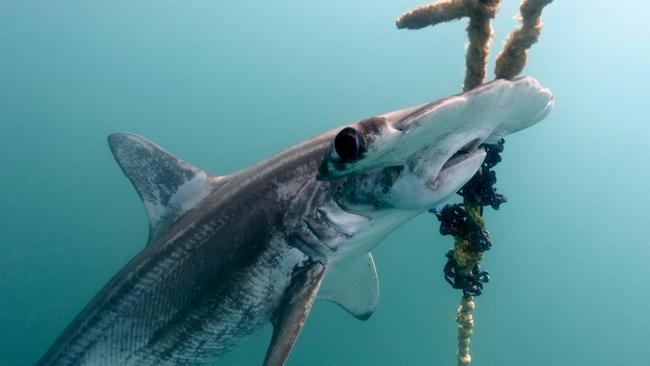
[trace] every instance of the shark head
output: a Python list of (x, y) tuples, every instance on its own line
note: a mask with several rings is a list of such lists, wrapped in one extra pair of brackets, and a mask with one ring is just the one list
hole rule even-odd
[(535, 79), (527, 77), (512, 81), (497, 80), (467, 92), (432, 103), (402, 110), (363, 120), (344, 127), (334, 137), (317, 173), (317, 179), (324, 181), (339, 181), (341, 195), (340, 199), (350, 205), (369, 205), (408, 211), (421, 212), (439, 203), (455, 192), (475, 174), (480, 167), (487, 153), (479, 145), (495, 143), (504, 136), (531, 126), (544, 118), (552, 108), (553, 98), (549, 90), (541, 87)]
[(379, 287), (373, 259), (370, 251), (391, 232), (410, 219), (439, 204), (462, 187), (480, 168), (486, 156), (481, 144), (494, 144), (507, 135), (529, 127), (542, 120), (552, 109), (554, 100), (549, 90), (541, 87), (535, 79), (527, 77), (513, 80), (498, 80), (483, 85), (468, 92), (431, 103), (389, 113), (353, 123), (321, 136), (322, 146), (314, 163), (314, 167), (319, 163), (316, 174), (315, 190), (305, 190), (304, 199), (295, 200), (302, 209), (297, 211), (294, 228), (298, 234), (292, 243), (328, 268), (318, 297), (338, 304), (359, 319), (365, 319), (373, 313), (378, 301)]

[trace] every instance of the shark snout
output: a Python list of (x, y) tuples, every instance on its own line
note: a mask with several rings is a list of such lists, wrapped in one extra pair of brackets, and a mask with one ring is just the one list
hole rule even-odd
[(393, 145), (405, 147), (396, 150), (403, 154), (402, 158), (406, 168), (391, 190), (390, 200), (393, 206), (405, 209), (421, 209), (426, 205), (436, 204), (455, 192), (477, 172), (486, 156), (485, 152), (480, 146), (484, 144), (495, 144), (500, 138), (533, 125), (543, 119), (550, 111), (553, 105), (553, 98), (548, 89), (542, 88), (535, 79), (527, 77), (511, 81), (499, 80), (486, 84), (471, 91), (436, 102), (390, 113), (383, 116), (395, 130), (401, 131), (399, 135), (395, 135)]
[[(357, 122), (341, 129), (333, 140), (329, 152), (325, 154), (317, 176), (318, 180), (334, 180), (357, 175), (363, 175), (365, 190), (372, 193), (363, 196), (372, 196), (386, 206), (407, 209), (421, 209), (439, 202), (457, 190), (476, 173), (486, 155), (480, 144), (495, 144), (502, 137), (534, 125), (545, 117), (553, 107), (553, 98), (549, 90), (544, 88), (533, 78), (526, 77), (513, 80), (498, 80), (485, 84), (470, 91), (435, 102), (388, 113)], [(394, 167), (401, 167), (399, 174), (395, 174)], [(337, 141), (346, 142), (339, 148)]]

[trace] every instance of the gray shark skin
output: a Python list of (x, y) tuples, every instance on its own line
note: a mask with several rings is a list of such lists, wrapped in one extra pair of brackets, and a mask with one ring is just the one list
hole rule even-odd
[(74, 320), (41, 359), (37, 365), (209, 365), (270, 322), (275, 328), (264, 364), (283, 366), (315, 299), (334, 301), (359, 320), (369, 318), (378, 302), (378, 282), (370, 250), (397, 227), (453, 194), (478, 170), (486, 154), (478, 145), (495, 142), (501, 137), (530, 126), (543, 119), (553, 106), (553, 96), (530, 77), (511, 81), (499, 80), (447, 99), (366, 119), (315, 137), (250, 168), (224, 177), (213, 176), (193, 167), (139, 136), (120, 132), (109, 136), (109, 145), (117, 161), (142, 198), (149, 216), (150, 236), (148, 245), (114, 276)]

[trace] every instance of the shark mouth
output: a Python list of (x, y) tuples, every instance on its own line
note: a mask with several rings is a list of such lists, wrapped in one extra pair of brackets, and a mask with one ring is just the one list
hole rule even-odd
[(479, 147), (480, 142), (479, 139), (475, 139), (462, 146), (458, 151), (449, 158), (441, 168), (441, 172), (445, 170), (455, 166), (480, 153), (482, 153), (485, 151)]
[(486, 155), (485, 149), (479, 147), (481, 140), (475, 139), (464, 145), (459, 149), (447, 160), (434, 178), (425, 184), (426, 186), (433, 194), (431, 201), (439, 202), (451, 194), (455, 192), (468, 180), (473, 176), (480, 167)]

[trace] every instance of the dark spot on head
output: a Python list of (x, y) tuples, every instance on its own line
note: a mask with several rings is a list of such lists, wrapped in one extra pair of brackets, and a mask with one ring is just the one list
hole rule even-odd
[(378, 178), (378, 188), (383, 194), (387, 194), (404, 169), (404, 166), (395, 166), (389, 167), (384, 169)]
[(381, 132), (382, 128), (386, 123), (385, 118), (381, 117), (372, 117), (359, 121), (357, 124), (362, 132), (366, 134), (378, 134)]
[(367, 143), (370, 143), (375, 140), (377, 136), (379, 136), (387, 123), (386, 119), (382, 117), (372, 117), (361, 121), (357, 123), (358, 128), (365, 138)]

